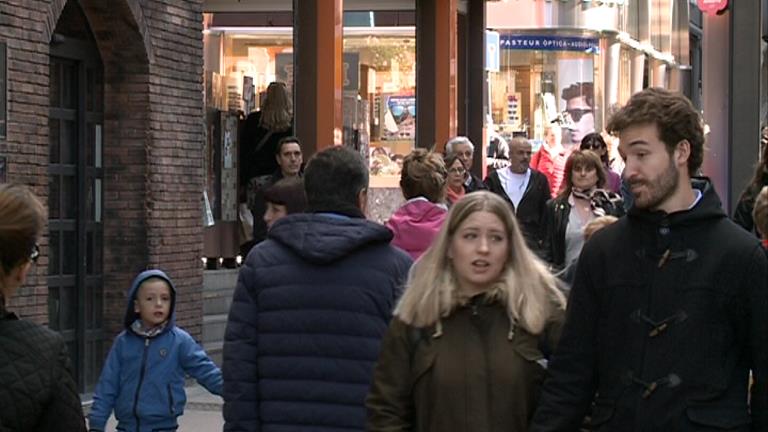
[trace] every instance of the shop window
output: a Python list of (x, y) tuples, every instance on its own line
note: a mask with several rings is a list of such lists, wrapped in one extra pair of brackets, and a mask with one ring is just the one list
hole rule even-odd
[[(507, 139), (517, 136), (529, 137), (536, 148), (542, 143), (546, 126), (554, 123), (562, 126), (563, 144), (580, 142), (582, 136), (595, 130), (595, 111), (600, 108), (595, 104), (595, 88), (597, 39), (548, 36), (502, 35), (501, 67), (499, 72), (490, 74), (489, 85), (491, 116), (494, 128)], [(546, 49), (529, 49), (527, 48), (562, 46), (562, 51)], [(509, 49), (510, 45), (524, 49)]]
[(414, 148), (416, 136), (416, 76), (415, 27), (400, 27), (379, 31), (373, 28), (345, 30), (344, 45), (344, 143), (359, 150), (368, 157), (374, 184), (387, 184), (386, 178), (398, 178), (403, 157)]
[[(413, 11), (348, 11), (344, 13), (343, 106), (344, 143), (368, 155), (373, 177), (399, 177), (400, 166), (398, 162), (415, 147), (416, 127), (416, 61), (414, 15)], [(284, 82), (289, 92), (293, 93), (293, 27), (266, 26), (263, 19), (247, 28), (242, 16), (235, 21), (242, 27), (215, 27), (216, 24), (235, 22), (233, 16), (224, 21), (215, 14), (205, 14), (206, 29), (204, 35), (206, 106), (209, 111), (242, 112), (246, 114), (259, 109), (262, 95), (271, 81)], [(250, 18), (259, 18), (257, 14), (246, 14)]]

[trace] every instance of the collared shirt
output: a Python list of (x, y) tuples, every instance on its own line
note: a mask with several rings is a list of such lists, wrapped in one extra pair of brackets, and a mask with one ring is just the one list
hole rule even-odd
[(696, 195), (694, 202), (688, 207), (688, 210), (693, 209), (701, 200), (703, 196), (703, 194), (701, 190), (697, 189), (693, 189), (695, 195)]
[(498, 170), (499, 179), (503, 189), (512, 202), (515, 208), (518, 208), (519, 204), (522, 199), (530, 181), (531, 171), (529, 167), (524, 174), (515, 173), (508, 169)]
[[(422, 196), (417, 196), (410, 199), (406, 200), (405, 204), (406, 204), (417, 201), (423, 201), (430, 202), (426, 197)], [(435, 203), (437, 206), (443, 208), (447, 210), (448, 208), (446, 204), (442, 203)]]

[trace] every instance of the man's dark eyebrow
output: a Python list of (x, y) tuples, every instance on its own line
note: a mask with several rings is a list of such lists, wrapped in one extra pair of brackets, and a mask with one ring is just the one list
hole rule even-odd
[(648, 142), (642, 139), (638, 139), (628, 143), (627, 146), (630, 147), (634, 145), (638, 145), (649, 144)]

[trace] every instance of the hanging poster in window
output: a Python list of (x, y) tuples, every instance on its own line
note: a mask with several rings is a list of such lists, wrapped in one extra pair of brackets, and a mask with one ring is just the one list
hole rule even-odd
[(386, 109), (384, 116), (384, 130), (381, 137), (382, 140), (415, 140), (416, 112), (416, 98), (412, 95), (392, 95), (387, 98)]
[(589, 59), (558, 59), (557, 64), (557, 80), (560, 98), (559, 103), (563, 132), (563, 145), (567, 148), (574, 145), (578, 146), (584, 136), (595, 131), (595, 120), (594, 113), (595, 109), (594, 86), (593, 80), (594, 74), (593, 60)]

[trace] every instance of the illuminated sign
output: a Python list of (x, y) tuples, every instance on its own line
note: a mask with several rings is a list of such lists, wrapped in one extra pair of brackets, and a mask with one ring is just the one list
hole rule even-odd
[(539, 50), (548, 51), (575, 51), (591, 53), (595, 54), (599, 53), (599, 40), (595, 38), (588, 38), (561, 36), (545, 35), (525, 35), (501, 34), (500, 47), (504, 49)]
[(697, 0), (697, 4), (699, 8), (702, 12), (707, 14), (711, 16), (714, 16), (721, 11), (725, 9), (728, 5), (728, 0)]

